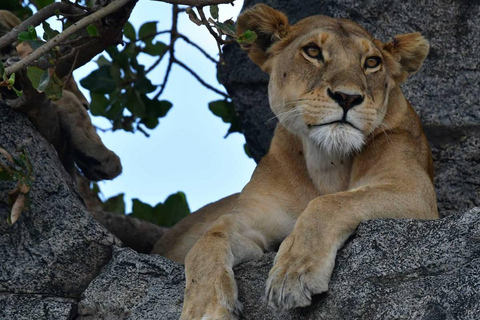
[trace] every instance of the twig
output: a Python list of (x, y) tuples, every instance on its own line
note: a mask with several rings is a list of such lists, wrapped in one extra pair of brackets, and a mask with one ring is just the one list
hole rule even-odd
[(166, 86), (167, 81), (169, 77), (169, 75), (171, 71), (174, 60), (173, 61), (171, 54), (170, 57), (166, 72), (164, 78), (163, 82), (162, 82), (160, 91), (156, 94), (153, 100), (157, 100), (159, 97), (163, 92)]
[(18, 40), (18, 35), (22, 32), (27, 30), (29, 25), (37, 26), (58, 12), (65, 13), (78, 14), (82, 12), (72, 6), (72, 4), (61, 2), (56, 2), (43, 8), (31, 17), (22, 22), (22, 23), (0, 38), (0, 49), (2, 49), (14, 42)]
[(186, 42), (194, 47), (204, 54), (204, 56), (214, 63), (216, 64), (219, 62), (216, 60), (211, 56), (202, 48), (198, 45), (190, 40), (189, 38), (182, 34), (179, 34), (178, 37), (182, 39)]
[(220, 59), (219, 59), (221, 64), (225, 63), (223, 62), (222, 52), (221, 45), (231, 43), (231, 41), (222, 39), (220, 35), (215, 32), (206, 18), (206, 17), (203, 11), (203, 7), (196, 7), (199, 13), (201, 20), (213, 37), (215, 38), (219, 54)]
[(70, 71), (65, 81), (64, 82), (66, 85), (70, 80), (71, 78), (76, 65), (78, 60), (79, 51), (76, 49), (73, 50), (77, 53), (75, 53), (75, 58)]
[(233, 4), (235, 0), (154, 0), (156, 1), (168, 3), (176, 5), (180, 5), (195, 6), (195, 7), (200, 6), (205, 6), (221, 4)]
[(202, 85), (220, 95), (221, 95), (226, 98), (230, 98), (231, 97), (227, 94), (217, 89), (205, 82), (202, 78), (186, 65), (180, 61), (176, 59), (174, 59), (174, 62), (183, 68), (187, 71), (199, 81)]
[[(175, 42), (178, 38), (178, 31), (177, 27), (179, 10), (178, 5), (174, 4), (172, 10), (172, 25), (170, 35), (170, 44), (168, 48), (169, 60), (165, 75), (159, 92), (155, 95), (154, 100), (157, 100), (164, 91), (172, 68), (173, 63), (175, 59), (175, 53), (174, 46)], [(162, 57), (160, 57), (157, 64), (159, 63)]]
[(94, 130), (98, 130), (102, 132), (108, 132), (113, 130), (113, 128), (109, 128), (105, 129), (97, 126), (96, 125), (92, 126), (96, 129)]
[(13, 65), (5, 69), (7, 76), (29, 65), (33, 62), (38, 58), (66, 39), (73, 34), (81, 29), (114, 12), (128, 3), (134, 0), (118, 0), (111, 3), (105, 7), (97, 11), (73, 24), (68, 28), (61, 33), (56, 36), (26, 57)]
[(218, 34), (215, 32), (206, 18), (206, 17), (203, 11), (203, 7), (197, 7), (198, 12), (202, 22), (206, 26), (208, 30), (215, 39), (217, 42), (218, 47), (219, 45), (219, 51), (221, 52), (219, 44), (224, 44), (226, 43), (224, 39)]

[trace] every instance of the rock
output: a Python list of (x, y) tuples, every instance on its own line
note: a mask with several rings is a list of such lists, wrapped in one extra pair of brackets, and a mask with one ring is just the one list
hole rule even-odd
[[(418, 319), (429, 320), (450, 319), (475, 320), (480, 312), (480, 211), (480, 207), (436, 221), (402, 220), (370, 220), (360, 225), (354, 238), (339, 252), (328, 293), (315, 296), (311, 307), (285, 312), (277, 312), (269, 308), (263, 300), (265, 283), (274, 258), (274, 253), (265, 254), (260, 260), (242, 264), (235, 269), (240, 299), (243, 303), (245, 319), (316, 319), (341, 320), (404, 319)], [(93, 281), (84, 293), (78, 307), (79, 319), (116, 319), (121, 320), (178, 319), (181, 313), (184, 283), (183, 267), (160, 256), (147, 256), (125, 248), (115, 250), (112, 261), (106, 266), (103, 273)]]
[(145, 220), (140, 219), (127, 215), (103, 211), (91, 211), (92, 216), (106, 228), (107, 230), (120, 239), (124, 246), (131, 248), (140, 253), (150, 253), (156, 243), (168, 229), (149, 222)]
[(0, 294), (0, 320), (30, 320), (34, 319), (49, 320), (71, 320), (76, 314), (77, 301), (75, 299), (54, 297), (34, 294)]
[[(41, 294), (47, 296), (77, 299), (91, 281), (111, 258), (112, 245), (122, 245), (119, 241), (95, 221), (88, 212), (59, 160), (55, 151), (37, 132), (24, 116), (11, 110), (1, 102), (0, 107), (0, 145), (10, 152), (24, 146), (27, 154), (32, 163), (34, 180), (31, 192), (31, 208), (23, 212), (19, 220), (12, 226), (7, 225), (7, 217), (10, 210), (7, 201), (7, 192), (15, 187), (15, 182), (0, 181), (0, 293), (5, 294)], [(7, 301), (6, 306), (13, 306), (9, 301), (17, 296), (11, 296)], [(42, 303), (29, 303), (33, 306), (40, 308)], [(29, 314), (34, 314), (38, 311), (32, 310)], [(46, 306), (51, 305), (50, 301), (45, 303)]]
[(179, 319), (183, 301), (183, 290), (185, 282), (183, 266), (158, 255), (139, 254), (128, 248), (116, 248), (111, 262), (107, 265), (100, 276), (95, 279), (85, 291), (79, 304), (77, 320), (103, 319), (107, 320), (136, 319), (140, 320), (159, 319)]
[[(480, 81), (480, 48), (474, 39), (480, 38), (480, 1), (438, 0), (430, 4), (424, 1), (407, 0), (403, 1), (346, 0), (332, 1), (305, 0), (300, 2), (281, 0), (246, 0), (244, 4), (246, 8), (261, 2), (286, 13), (291, 24), (312, 14), (320, 14), (351, 19), (361, 24), (377, 38), (385, 42), (398, 34), (420, 31), (430, 42), (431, 50), (420, 72), (409, 79), (402, 87), (404, 93), (419, 114), (433, 148), (437, 178), (436, 183), (440, 213), (443, 216), (479, 205), (480, 191), (480, 175), (471, 176), (471, 172), (480, 172), (478, 141), (480, 134), (480, 99), (477, 92)], [(224, 59), (226, 64), (219, 69), (220, 79), (232, 97), (238, 114), (241, 118), (248, 146), (254, 158), (258, 162), (268, 149), (276, 122), (269, 108), (267, 96), (268, 76), (250, 61), (237, 44), (224, 47)], [(457, 137), (464, 137), (458, 140), (449, 139), (452, 134)], [(435, 137), (428, 134), (436, 131)], [(448, 144), (437, 143), (441, 140)], [(454, 162), (460, 160), (459, 166)]]

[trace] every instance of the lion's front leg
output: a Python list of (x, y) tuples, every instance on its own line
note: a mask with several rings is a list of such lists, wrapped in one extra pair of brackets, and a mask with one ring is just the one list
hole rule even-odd
[(241, 305), (238, 299), (238, 293), (232, 269), (234, 265), (242, 261), (260, 258), (263, 253), (262, 249), (254, 239), (246, 235), (245, 229), (234, 215), (225, 215), (215, 222), (197, 242), (188, 254), (185, 261), (186, 285), (182, 315), (181, 320), (212, 319), (238, 319), (241, 312)]
[(317, 219), (310, 217), (304, 217), (302, 222), (299, 220), (293, 231), (282, 243), (276, 256), (273, 267), (270, 272), (266, 285), (266, 297), (270, 306), (279, 309), (288, 309), (310, 305), (312, 295), (324, 292), (328, 290), (328, 285), (334, 266), (336, 254), (337, 250), (345, 240), (345, 236), (335, 236), (323, 226), (319, 225)]
[(354, 190), (323, 196), (312, 200), (305, 210), (300, 216), (292, 232), (281, 245), (268, 279), (266, 293), (269, 304), (275, 308), (286, 309), (305, 306), (310, 304), (312, 295), (327, 291), (329, 282), (333, 269), (337, 251), (355, 230), (361, 221), (377, 218), (436, 218), (436, 209), (434, 201), (433, 187), (427, 183), (419, 188), (414, 188), (411, 184), (403, 183), (398, 179), (393, 183), (387, 183), (371, 186), (359, 187)]

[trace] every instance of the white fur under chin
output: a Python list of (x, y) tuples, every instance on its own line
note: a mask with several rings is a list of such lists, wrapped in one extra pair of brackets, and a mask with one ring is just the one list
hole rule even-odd
[(359, 152), (362, 148), (365, 142), (365, 139), (363, 133), (347, 124), (334, 124), (330, 125), (317, 127), (310, 130), (309, 137), (314, 143), (322, 148), (329, 154), (334, 155), (347, 156), (354, 152)]

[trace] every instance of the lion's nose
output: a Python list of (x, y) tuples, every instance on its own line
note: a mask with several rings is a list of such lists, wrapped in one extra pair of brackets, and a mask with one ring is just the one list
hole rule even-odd
[(336, 101), (339, 106), (342, 107), (345, 113), (350, 109), (356, 106), (361, 104), (365, 98), (361, 95), (356, 95), (348, 94), (338, 91), (332, 92), (329, 88), (327, 91), (329, 96), (335, 101)]

